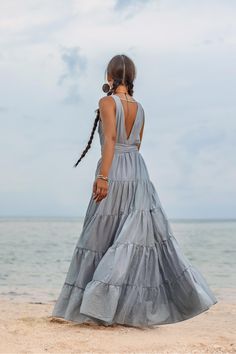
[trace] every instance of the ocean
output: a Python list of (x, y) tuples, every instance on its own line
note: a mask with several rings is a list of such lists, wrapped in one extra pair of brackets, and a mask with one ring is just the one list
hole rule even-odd
[[(75, 246), (82, 230), (83, 218), (70, 218), (0, 218), (0, 297), (18, 301), (43, 302), (54, 302), (58, 296), (66, 275)], [(236, 220), (175, 220), (169, 219), (174, 235), (183, 251), (193, 265), (197, 266), (218, 298), (235, 299), (236, 280), (235, 271), (236, 258), (235, 253), (236, 247)]]

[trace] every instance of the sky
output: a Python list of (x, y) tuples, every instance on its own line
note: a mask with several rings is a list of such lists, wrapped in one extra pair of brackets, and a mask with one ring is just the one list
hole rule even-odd
[(92, 190), (97, 161), (100, 157), (100, 145), (97, 129), (90, 149), (77, 168), (72, 167), (86, 146), (90, 136), (99, 99), (104, 95), (101, 88), (107, 63), (115, 54), (127, 54), (134, 62), (137, 69), (137, 77), (134, 83), (134, 96), (143, 106), (145, 113), (145, 126), (140, 152), (145, 160), (150, 175), (163, 207), (169, 218), (236, 218), (236, 106), (235, 95), (236, 73), (236, 5), (234, 1), (204, 0), (194, 1), (158, 0), (154, 1), (122, 0), (20, 0), (0, 1), (0, 125), (0, 216), (84, 216)]

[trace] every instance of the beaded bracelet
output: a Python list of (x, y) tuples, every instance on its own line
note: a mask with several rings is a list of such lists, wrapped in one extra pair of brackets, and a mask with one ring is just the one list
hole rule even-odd
[(104, 176), (101, 174), (96, 176), (98, 177), (96, 178), (98, 178), (108, 181), (108, 177)]

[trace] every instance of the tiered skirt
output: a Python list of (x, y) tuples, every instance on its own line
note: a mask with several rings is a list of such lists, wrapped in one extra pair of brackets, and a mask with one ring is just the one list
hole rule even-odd
[[(74, 250), (67, 274), (58, 298), (53, 309), (52, 316), (59, 317), (79, 323), (94, 323), (107, 325), (118, 324), (124, 324), (139, 327), (146, 327), (178, 322), (191, 318), (209, 309), (217, 300), (200, 271), (187, 259), (174, 235), (155, 188), (149, 177), (145, 163), (140, 153), (119, 154), (115, 156), (111, 170), (108, 195), (100, 203), (96, 203), (91, 196), (84, 220), (82, 231)], [(100, 166), (99, 159), (95, 175)]]

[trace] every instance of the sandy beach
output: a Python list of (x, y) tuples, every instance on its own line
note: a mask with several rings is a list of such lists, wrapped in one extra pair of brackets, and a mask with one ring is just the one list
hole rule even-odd
[(1, 299), (0, 303), (1, 319), (1, 330), (0, 353), (15, 353), (19, 354), (42, 353), (152, 353), (170, 354), (185, 353), (191, 354), (212, 353), (236, 353), (235, 337), (236, 319), (236, 302), (232, 301), (221, 300), (207, 311), (191, 319), (174, 324), (161, 325), (153, 329), (141, 329), (117, 325), (107, 327), (88, 324), (79, 324), (52, 318), (51, 311), (54, 303), (38, 303)]

